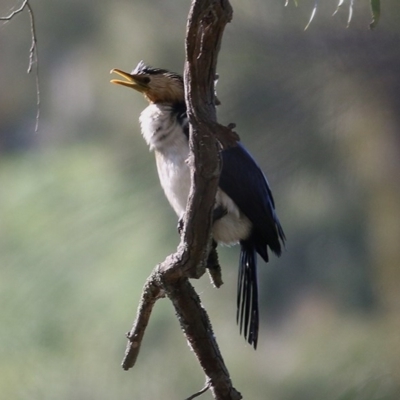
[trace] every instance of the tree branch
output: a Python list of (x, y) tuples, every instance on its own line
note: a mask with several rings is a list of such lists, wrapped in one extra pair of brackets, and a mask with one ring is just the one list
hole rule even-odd
[(18, 14), (24, 11), (25, 8), (27, 8), (29, 13), (31, 30), (31, 46), (29, 52), (29, 63), (27, 71), (28, 74), (31, 73), (33, 65), (36, 64), (35, 74), (36, 88), (37, 107), (35, 128), (35, 132), (37, 132), (39, 123), (40, 115), (40, 95), (39, 72), (39, 68), (37, 50), (37, 37), (36, 32), (34, 15), (33, 10), (28, 0), (24, 0), (20, 7), (12, 12), (6, 17), (0, 17), (0, 21), (9, 21), (13, 18)]
[(0, 17), (0, 20), (6, 21), (10, 21), (14, 16), (22, 12), (28, 4), (28, 0), (24, 0), (20, 7), (9, 14), (8, 16), (4, 17)]
[(132, 328), (127, 334), (128, 342), (122, 366), (124, 370), (127, 370), (134, 366), (139, 352), (141, 343), (154, 305), (157, 299), (164, 297), (164, 295), (159, 285), (155, 284), (151, 275), (150, 277), (146, 282), (142, 293), (142, 297), (138, 306), (137, 315)]
[(192, 182), (185, 217), (181, 241), (176, 252), (155, 268), (145, 284), (135, 323), (128, 336), (128, 345), (122, 365), (125, 370), (134, 366), (154, 302), (165, 293), (173, 304), (183, 332), (205, 373), (207, 384), (216, 400), (238, 400), (242, 398), (232, 384), (214, 335), (209, 318), (188, 278), (199, 278), (204, 274), (206, 261), (212, 249), (211, 239), (212, 218), (220, 171), (219, 146), (218, 142), (224, 146), (236, 143), (237, 138), (230, 128), (218, 124), (216, 120), (214, 82), (216, 71), (217, 58), (224, 29), (232, 17), (232, 9), (228, 0), (193, 0), (188, 19), (186, 41), (186, 58), (184, 75), (185, 85), (185, 97), (190, 125), (190, 154), (189, 161)]

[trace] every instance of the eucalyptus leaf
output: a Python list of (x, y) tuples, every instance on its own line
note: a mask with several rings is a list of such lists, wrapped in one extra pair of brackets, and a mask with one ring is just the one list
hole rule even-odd
[(379, 21), (380, 17), (380, 0), (370, 0), (372, 19), (372, 20), (369, 26), (372, 31), (377, 25)]
[(353, 10), (354, 0), (351, 0), (350, 3), (349, 8), (349, 12), (347, 24), (347, 28), (349, 27), (353, 14)]
[(343, 5), (344, 1), (345, 0), (340, 0), (336, 9), (332, 16), (333, 16), (338, 12), (340, 7)]
[[(297, 8), (298, 5), (298, 1), (297, 0), (293, 0), (294, 3)], [(287, 7), (289, 3), (289, 0), (286, 0), (285, 3), (285, 7)]]
[(313, 9), (311, 14), (310, 19), (304, 30), (307, 30), (311, 23), (316, 13), (317, 7), (317, 2), (316, 2)]

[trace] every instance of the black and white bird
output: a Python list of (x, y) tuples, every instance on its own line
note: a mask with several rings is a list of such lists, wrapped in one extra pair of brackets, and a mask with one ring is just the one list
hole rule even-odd
[[(285, 240), (285, 235), (275, 211), (274, 200), (267, 180), (258, 165), (240, 142), (235, 146), (221, 151), (222, 165), (218, 190), (216, 195), (215, 208), (219, 210), (213, 224), (212, 234), (215, 242), (230, 245), (240, 243), (241, 248), (239, 264), (237, 303), (237, 319), (247, 341), (256, 348), (258, 339), (259, 319), (257, 271), (257, 253), (268, 263), (268, 247), (279, 257)], [(116, 69), (111, 70), (126, 80), (112, 79), (112, 83), (126, 86), (142, 93), (149, 103), (140, 116), (139, 120), (143, 137), (155, 155), (158, 173), (161, 185), (170, 204), (181, 220), (185, 212), (190, 188), (190, 171), (186, 161), (189, 156), (189, 127), (184, 96), (184, 86), (182, 76), (166, 70), (148, 66), (141, 61), (131, 73)]]

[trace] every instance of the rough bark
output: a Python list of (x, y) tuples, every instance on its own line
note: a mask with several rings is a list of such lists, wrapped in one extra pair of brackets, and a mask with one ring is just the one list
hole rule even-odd
[(145, 284), (136, 319), (132, 328), (128, 335), (128, 344), (122, 366), (126, 371), (135, 364), (143, 337), (153, 306), (157, 299), (166, 295), (173, 304), (183, 332), (186, 337), (205, 373), (207, 384), (216, 400), (238, 400), (242, 398), (232, 384), (214, 335), (209, 318), (188, 278), (198, 278), (204, 275), (206, 262), (211, 246), (212, 215), (220, 172), (219, 147), (229, 145), (236, 141), (236, 137), (231, 128), (219, 125), (216, 120), (214, 82), (218, 54), (225, 25), (232, 19), (232, 8), (227, 0), (214, 1), (210, 0), (193, 0), (188, 20), (186, 40), (186, 58), (184, 75), (186, 100), (191, 128), (190, 133), (190, 145), (191, 153), (189, 161), (191, 172), (192, 182), (181, 239), (177, 251), (156, 267)]

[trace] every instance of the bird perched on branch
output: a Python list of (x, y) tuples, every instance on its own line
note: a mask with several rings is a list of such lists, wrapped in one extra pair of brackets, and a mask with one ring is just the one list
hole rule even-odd
[[(279, 257), (285, 240), (285, 236), (276, 213), (273, 197), (266, 178), (252, 157), (239, 141), (237, 145), (221, 151), (222, 167), (216, 199), (212, 235), (215, 242), (230, 245), (240, 243), (241, 248), (239, 264), (237, 303), (237, 320), (248, 342), (256, 348), (258, 339), (259, 319), (257, 271), (257, 252), (267, 263), (268, 259), (268, 247)], [(161, 185), (170, 204), (180, 219), (184, 216), (190, 188), (190, 171), (186, 161), (189, 155), (189, 123), (186, 111), (183, 80), (182, 76), (164, 69), (155, 68), (145, 65), (142, 60), (130, 74), (116, 68), (111, 71), (123, 77), (124, 81), (115, 79), (110, 82), (131, 88), (143, 94), (149, 104), (140, 115), (141, 132), (150, 149), (155, 152), (156, 162)]]

